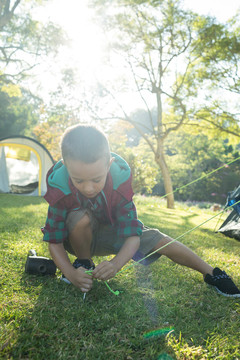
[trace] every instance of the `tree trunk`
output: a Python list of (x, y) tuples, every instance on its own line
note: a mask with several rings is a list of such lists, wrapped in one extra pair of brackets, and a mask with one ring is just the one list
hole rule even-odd
[(160, 145), (159, 150), (155, 155), (155, 159), (157, 163), (161, 170), (161, 175), (162, 173), (164, 183), (165, 193), (169, 195), (165, 196), (167, 197), (167, 208), (174, 209), (174, 198), (172, 184), (170, 173), (169, 169), (165, 160), (165, 157), (163, 149), (163, 143), (161, 140), (161, 147)]
[[(165, 192), (167, 199), (167, 208), (174, 209), (174, 198), (171, 178), (170, 174), (169, 169), (165, 160), (164, 146), (163, 133), (164, 133), (163, 128), (163, 114), (162, 105), (161, 90), (160, 92), (161, 84), (162, 64), (161, 62), (159, 70), (160, 74), (159, 86), (154, 88), (154, 92), (156, 93), (157, 104), (158, 114), (158, 129), (157, 142), (157, 146), (155, 154), (155, 158), (156, 162), (160, 168), (164, 183)], [(163, 49), (161, 45), (161, 47), (161, 52)]]

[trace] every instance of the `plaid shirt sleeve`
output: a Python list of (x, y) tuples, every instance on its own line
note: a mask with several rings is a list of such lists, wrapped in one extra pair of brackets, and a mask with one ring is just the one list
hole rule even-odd
[(43, 238), (43, 242), (44, 241), (52, 243), (61, 243), (66, 239), (68, 234), (65, 223), (66, 221), (67, 211), (68, 210), (55, 207), (49, 206), (48, 210), (48, 214), (45, 226), (42, 230), (43, 234), (44, 234)]
[(115, 216), (116, 218), (115, 219), (116, 223), (115, 224), (117, 231), (118, 236), (124, 238), (132, 236), (140, 236), (142, 233), (143, 224), (142, 223), (137, 217), (137, 213), (135, 205), (133, 201), (128, 202), (124, 199), (119, 202), (119, 203), (116, 208)]

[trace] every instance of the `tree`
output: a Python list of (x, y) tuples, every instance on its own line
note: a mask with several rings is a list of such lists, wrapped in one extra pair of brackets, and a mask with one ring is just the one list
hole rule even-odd
[(30, 2), (26, 0), (16, 0), (12, 1), (8, 0), (1, 0), (0, 5), (0, 85), (5, 85), (4, 90), (7, 90), (6, 84), (19, 83), (20, 80), (24, 78), (29, 70), (36, 66), (41, 56), (45, 56), (52, 52), (56, 52), (59, 45), (64, 43), (64, 37), (61, 28), (52, 23), (42, 24), (38, 21), (33, 19), (32, 12), (34, 8), (40, 4), (40, 1), (36, 0)]
[(108, 132), (108, 137), (110, 145), (111, 151), (116, 153), (123, 157), (127, 161), (131, 168), (133, 177), (133, 189), (135, 193), (151, 194), (153, 188), (156, 184), (158, 172), (158, 167), (154, 161), (153, 154), (145, 142), (140, 138), (137, 143), (133, 144), (131, 140), (131, 130), (135, 130), (130, 124), (121, 122), (117, 122)]
[(59, 160), (61, 158), (60, 143), (61, 136), (67, 127), (80, 123), (88, 122), (84, 115), (81, 108), (81, 104), (79, 101), (78, 88), (77, 90), (78, 83), (75, 71), (71, 68), (66, 68), (61, 73), (61, 78), (55, 91), (49, 94), (49, 100), (48, 104), (43, 104), (40, 108), (40, 118), (38, 124), (33, 130), (33, 132), (38, 141), (45, 145), (55, 160)]
[(194, 42), (194, 51), (197, 57), (197, 61), (192, 66), (192, 68), (188, 75), (192, 84), (202, 89), (200, 98), (204, 99), (204, 102), (198, 101), (192, 111), (193, 124), (212, 133), (216, 136), (228, 136), (234, 141), (239, 141), (240, 135), (240, 113), (239, 109), (240, 83), (240, 72), (239, 68), (240, 58), (240, 12), (224, 25), (216, 21), (216, 19), (208, 17), (201, 17), (195, 25), (198, 30), (199, 35)]
[[(235, 35), (239, 33), (239, 28), (233, 29), (234, 22), (225, 25), (216, 23), (215, 18), (200, 16), (192, 12), (181, 10), (181, 0), (119, 0), (114, 2), (107, 0), (92, 0), (92, 4), (97, 7), (99, 17), (109, 39), (109, 47), (125, 61), (132, 76), (135, 88), (148, 114), (148, 118), (144, 123), (135, 118), (126, 110), (120, 99), (119, 92), (132, 86), (128, 76), (120, 87), (119, 81), (105, 83), (99, 87), (99, 94), (107, 96), (118, 104), (121, 113), (115, 109), (107, 115), (99, 114), (100, 105), (94, 115), (100, 119), (122, 119), (132, 124), (151, 149), (162, 174), (168, 207), (174, 207), (174, 197), (172, 193), (172, 180), (167, 162), (165, 145), (168, 138), (171, 134), (187, 126), (195, 130), (196, 134), (204, 129), (208, 132), (225, 132), (229, 135), (239, 136), (239, 123), (236, 116), (226, 110), (222, 111), (224, 103), (213, 99), (213, 89), (210, 84), (215, 83), (214, 90), (216, 94), (218, 80), (225, 73), (225, 81), (221, 85), (227, 87), (227, 77), (230, 73), (232, 77), (231, 91), (236, 91), (239, 81), (234, 80), (238, 63), (239, 45)], [(155, 105), (157, 112), (157, 122), (153, 120), (152, 109)], [(231, 44), (231, 55), (226, 55)], [(117, 59), (110, 56), (112, 62)], [(223, 61), (220, 67), (218, 60)], [(230, 63), (231, 71), (227, 68)], [(210, 64), (210, 71), (206, 70)], [(234, 55), (234, 61), (231, 56)]]
[(36, 124), (38, 120), (38, 115), (36, 109), (39, 104), (39, 99), (35, 98), (30, 94), (22, 89), (22, 95), (18, 97), (16, 96), (9, 96), (9, 94), (3, 91), (0, 91), (0, 136), (1, 138), (14, 135), (27, 135), (31, 136), (31, 130)]
[(2, 0), (0, 4), (0, 11), (1, 9), (0, 16), (0, 29), (4, 28), (11, 20), (14, 14), (14, 12), (19, 4), (21, 0), (17, 0), (12, 4), (12, 8), (10, 1), (6, 1)]
[[(240, 147), (232, 145), (227, 139), (223, 140), (218, 138), (208, 138), (204, 133), (194, 134), (182, 130), (177, 133), (172, 133), (166, 143), (168, 150), (168, 160), (169, 166), (174, 175), (173, 184), (175, 189), (184, 187), (180, 190), (176, 192), (176, 199), (181, 200), (203, 201), (224, 203), (229, 190), (235, 187), (239, 184), (240, 169), (239, 152)], [(221, 167), (221, 169), (207, 177), (204, 176)], [(190, 186), (183, 187), (190, 182), (193, 182)], [(230, 166), (225, 164), (234, 161)], [(204, 177), (203, 179), (195, 182), (195, 180)]]
[[(166, 160), (164, 144), (168, 136), (188, 122), (187, 100), (196, 95), (196, 89), (191, 88), (187, 76), (190, 65), (196, 61), (196, 57), (192, 51), (192, 45), (193, 39), (196, 35), (193, 25), (197, 17), (192, 13), (181, 10), (179, 1), (166, 0), (134, 1), (130, 0), (122, 1), (116, 1), (117, 6), (112, 8), (109, 1), (92, 1), (98, 7), (100, 15), (104, 22), (107, 33), (113, 40), (110, 47), (121, 56), (127, 64), (133, 79), (135, 88), (148, 114), (148, 119), (144, 124), (128, 114), (118, 100), (118, 95), (111, 90), (110, 84), (104, 85), (104, 91), (120, 104), (122, 115), (116, 114), (111, 117), (124, 120), (132, 124), (149, 146), (160, 169), (163, 178), (165, 191), (167, 195), (167, 207), (174, 208), (174, 200), (171, 175)], [(157, 110), (157, 119), (156, 124), (153, 120), (151, 108), (155, 106)]]
[(32, 68), (39, 64), (43, 57), (50, 54), (56, 54), (59, 45), (65, 42), (64, 36), (62, 30), (57, 26), (51, 23), (43, 24), (33, 18), (32, 12), (42, 1), (36, 0), (30, 2), (26, 0), (17, 0), (13, 1), (7, 0), (0, 0), (0, 100), (2, 104), (0, 118), (0, 122), (1, 136), (24, 134), (31, 134), (31, 130), (37, 121), (37, 109), (39, 105), (39, 100), (28, 91), (24, 89), (23, 83)]

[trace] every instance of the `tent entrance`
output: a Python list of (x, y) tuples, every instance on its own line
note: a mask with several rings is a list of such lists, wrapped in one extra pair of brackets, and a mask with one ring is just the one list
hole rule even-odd
[(5, 182), (8, 183), (8, 192), (15, 194), (29, 194), (36, 190), (40, 196), (41, 176), (41, 161), (39, 156), (36, 150), (27, 145), (22, 144), (6, 143), (0, 145), (2, 154), (0, 160), (2, 166), (4, 161), (5, 162), (4, 166), (5, 170)]
[(54, 161), (48, 150), (40, 143), (36, 140), (25, 136), (18, 135), (0, 139), (0, 193), (11, 193), (35, 196), (44, 196), (47, 190), (46, 178), (48, 170), (54, 165)]

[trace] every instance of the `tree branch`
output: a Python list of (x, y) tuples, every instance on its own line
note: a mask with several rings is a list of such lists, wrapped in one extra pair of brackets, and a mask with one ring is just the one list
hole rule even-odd
[(135, 72), (133, 68), (132, 64), (129, 60), (128, 63), (130, 67), (135, 83), (136, 86), (139, 94), (142, 100), (146, 107), (150, 121), (152, 129), (151, 130), (156, 140), (157, 137), (154, 126), (151, 112), (148, 105), (146, 100), (142, 94), (142, 92), (137, 81)]
[(236, 136), (240, 138), (240, 136), (239, 132), (236, 132), (232, 130), (227, 129), (211, 120), (203, 116), (199, 116), (198, 114), (197, 118), (211, 124), (218, 129), (228, 134), (230, 134)]
[(14, 14), (14, 12), (21, 1), (22, 0), (16, 0), (11, 10), (10, 9), (10, 0), (5, 0), (5, 4), (3, 4), (3, 2), (4, 0), (1, 1), (1, 6), (0, 11), (1, 9), (0, 22), (0, 30), (11, 20)]

